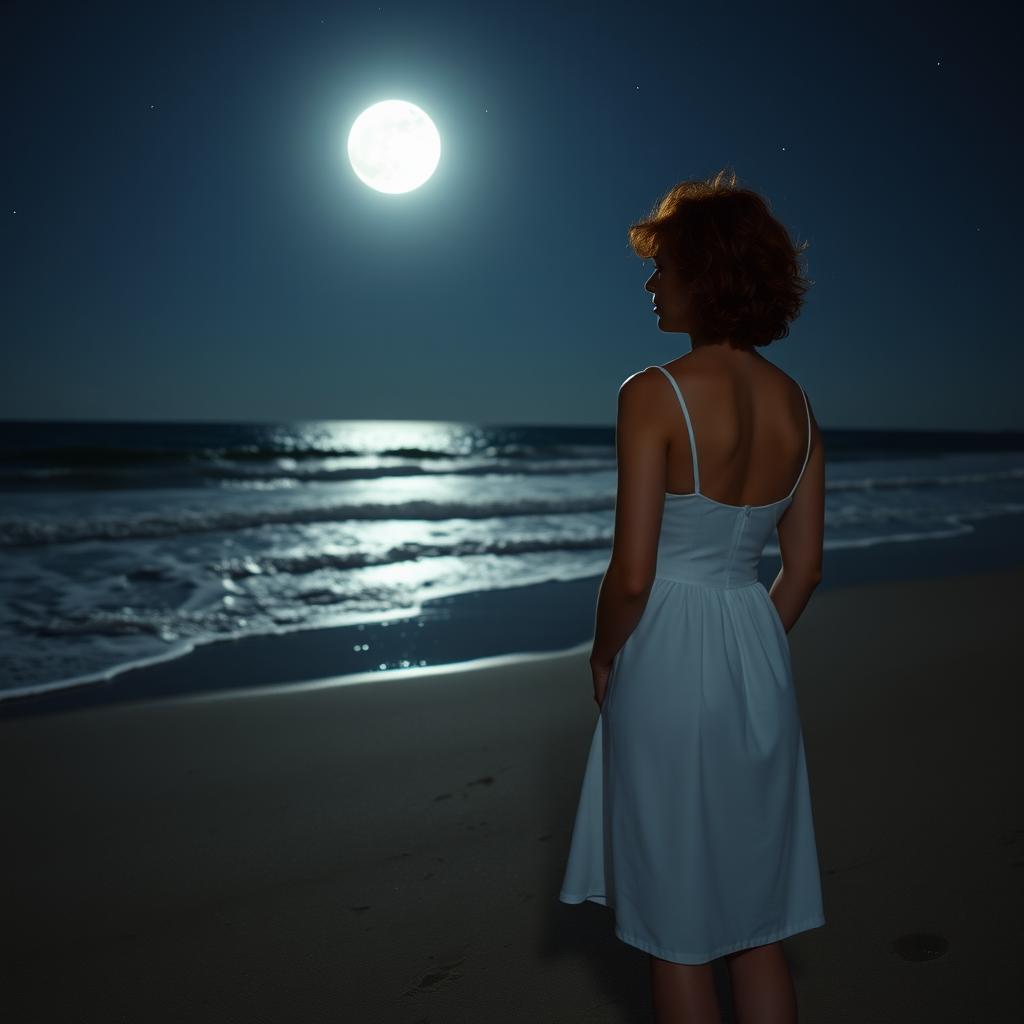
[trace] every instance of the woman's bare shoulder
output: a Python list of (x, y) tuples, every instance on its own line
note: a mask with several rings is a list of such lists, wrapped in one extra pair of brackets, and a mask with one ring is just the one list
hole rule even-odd
[(633, 372), (620, 384), (620, 391), (628, 387), (635, 392), (643, 392), (650, 389), (655, 378), (664, 381), (664, 376), (658, 367), (652, 365)]

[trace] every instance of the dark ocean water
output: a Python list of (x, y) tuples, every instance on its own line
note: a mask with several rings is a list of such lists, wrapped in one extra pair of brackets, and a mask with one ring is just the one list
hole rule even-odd
[[(437, 643), (426, 658), (409, 633), (427, 625), (427, 609), (446, 603), (451, 637), (470, 630), (499, 654), (501, 630), (478, 630), (480, 602), (500, 621), (502, 601), (532, 585), (598, 583), (610, 557), (616, 480), (613, 427), (501, 427), (442, 422), (318, 421), (280, 424), (0, 423), (0, 590), (4, 612), (0, 628), (0, 698), (105, 679), (126, 668), (178, 657), (213, 641), (345, 626), (373, 632), (373, 644), (338, 653), (339, 671), (402, 668), (460, 658), (450, 643)], [(826, 553), (872, 552), (877, 573), (898, 577), (924, 552), (941, 567), (944, 551), (987, 530), (998, 530), (999, 544), (975, 545), (980, 569), (1021, 558), (1022, 548), (1009, 549), (1024, 511), (1024, 433), (823, 431), (827, 456)], [(532, 623), (528, 607), (517, 607), (515, 650), (551, 648), (551, 621), (539, 609)]]

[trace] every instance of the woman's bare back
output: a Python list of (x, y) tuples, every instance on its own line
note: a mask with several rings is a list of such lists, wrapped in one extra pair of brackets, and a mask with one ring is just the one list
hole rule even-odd
[[(807, 448), (807, 414), (799, 385), (779, 368), (758, 354), (695, 350), (664, 365), (682, 391), (690, 417), (696, 449), (701, 494), (719, 504), (760, 506), (778, 502), (789, 493), (800, 473)], [(667, 440), (666, 488), (669, 493), (688, 494), (695, 491), (689, 435), (672, 388), (665, 386), (655, 413), (664, 424)]]

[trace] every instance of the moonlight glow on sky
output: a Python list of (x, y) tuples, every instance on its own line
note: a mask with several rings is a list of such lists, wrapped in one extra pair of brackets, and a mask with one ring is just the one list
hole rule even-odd
[(367, 108), (355, 120), (348, 137), (348, 156), (354, 171), (362, 181), (378, 191), (392, 194), (408, 192), (420, 186), (431, 177), (439, 162), (441, 145), (439, 133), (430, 117), (416, 105), (402, 100), (386, 100)]
[(988, 187), (993, 167), (1018, 167), (1019, 56), (1005, 20), (952, 4), (886, 4), (884, 32), (865, 5), (670, 4), (659, 9), (655, 29), (633, 4), (406, 2), (364, 4), (144, 4), (116, 3), (4, 4), (6, 158), (0, 171), (4, 298), (0, 417), (12, 420), (267, 422), (320, 419), (615, 425), (617, 388), (634, 371), (690, 351), (690, 337), (658, 326), (645, 285), (654, 267), (631, 250), (627, 233), (675, 183), (729, 169), (765, 199), (791, 237), (810, 243), (802, 265), (813, 284), (792, 330), (765, 354), (805, 387), (823, 428), (1024, 429), (1024, 346), (1019, 341), (1020, 195), (1007, 184)]

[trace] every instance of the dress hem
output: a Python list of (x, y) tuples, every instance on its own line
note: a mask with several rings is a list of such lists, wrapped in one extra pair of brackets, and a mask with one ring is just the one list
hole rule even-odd
[[(785, 925), (772, 932), (721, 947), (707, 953), (680, 953), (657, 945), (631, 934), (627, 933), (616, 924), (613, 932), (619, 939), (629, 945), (671, 962), (694, 965), (706, 963), (730, 953), (776, 941), (810, 929), (823, 926), (826, 922), (822, 913), (799, 922)], [(585, 901), (590, 901), (614, 910), (603, 894), (574, 895), (560, 892), (559, 901), (570, 904), (579, 904)]]

